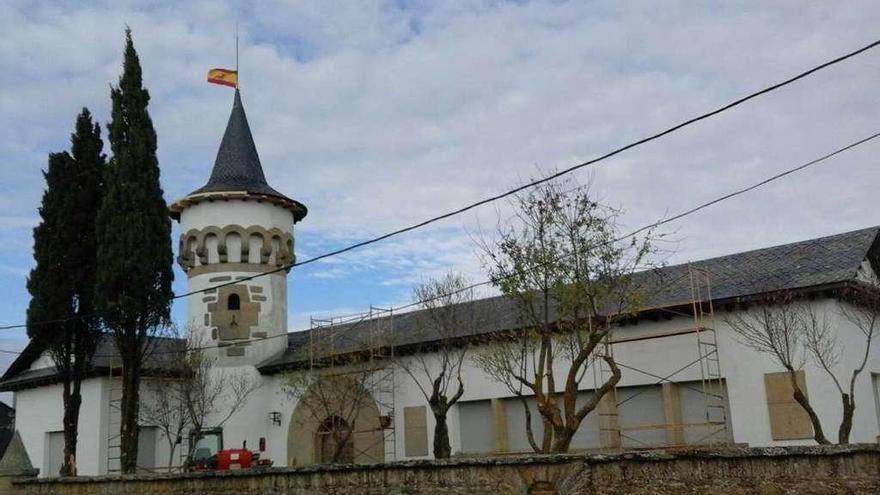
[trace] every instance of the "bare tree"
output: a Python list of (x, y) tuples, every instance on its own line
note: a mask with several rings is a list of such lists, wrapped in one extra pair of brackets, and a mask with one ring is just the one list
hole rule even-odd
[(844, 384), (834, 371), (840, 364), (840, 359), (844, 349), (839, 340), (838, 329), (832, 329), (825, 314), (820, 315), (811, 309), (806, 312), (805, 333), (805, 344), (815, 362), (827, 373), (840, 393), (842, 406), (842, 418), (838, 432), (838, 444), (848, 444), (856, 405), (855, 396), (855, 385), (857, 378), (863, 371), (869, 358), (873, 338), (880, 320), (880, 293), (877, 288), (859, 287), (844, 292), (840, 307), (840, 314), (853, 324), (864, 336), (864, 353), (855, 368), (851, 370), (848, 382)]
[(181, 444), (183, 435), (188, 432), (191, 439), (187, 456), (187, 463), (191, 461), (197, 442), (206, 426), (220, 427), (244, 406), (248, 397), (260, 387), (258, 381), (244, 372), (225, 369), (216, 365), (217, 358), (207, 352), (208, 345), (200, 332), (189, 330), (178, 341), (178, 345), (154, 350), (154, 359), (161, 364), (166, 373), (145, 383), (150, 398), (142, 403), (140, 417), (143, 424), (157, 427), (164, 435), (169, 447), (168, 470), (172, 469), (177, 446)]
[[(522, 320), (520, 328), (504, 333), (476, 353), (476, 363), (497, 381), (503, 384), (521, 400), (526, 414), (526, 432), (529, 443), (535, 452), (566, 452), (585, 417), (597, 407), (604, 396), (614, 389), (622, 374), (611, 355), (603, 352), (603, 343), (617, 320), (630, 315), (638, 308), (640, 297), (631, 277), (634, 271), (644, 266), (652, 251), (652, 232), (639, 239), (619, 241), (618, 222), (619, 211), (600, 204), (592, 198), (586, 186), (563, 191), (570, 183), (550, 182), (516, 197), (512, 203), (516, 216), (499, 226), (497, 241), (482, 244), (491, 279), (501, 292), (516, 303)], [(595, 359), (602, 359), (610, 371), (587, 401), (579, 405), (578, 395), (583, 379)], [(526, 395), (533, 395), (543, 424), (543, 437), (539, 443), (534, 436)]]
[(764, 297), (753, 310), (734, 313), (724, 319), (739, 337), (740, 342), (758, 352), (768, 355), (788, 373), (793, 392), (793, 397), (809, 416), (813, 429), (815, 441), (820, 444), (829, 444), (824, 432), (819, 418), (797, 381), (797, 373), (804, 365), (808, 351), (807, 345), (808, 335), (817, 335), (827, 333), (818, 327), (825, 326), (825, 320), (814, 313), (811, 307), (794, 301), (792, 295), (786, 292), (777, 292)]
[(411, 378), (427, 401), (435, 418), (433, 450), (434, 458), (448, 458), (451, 454), (447, 418), (448, 411), (463, 395), (462, 365), (467, 353), (467, 346), (463, 338), (472, 335), (477, 319), (473, 306), (474, 293), (467, 279), (460, 274), (448, 273), (443, 278), (430, 280), (416, 288), (413, 295), (424, 311), (417, 314), (415, 338), (416, 342), (411, 347), (411, 352), (396, 361)]

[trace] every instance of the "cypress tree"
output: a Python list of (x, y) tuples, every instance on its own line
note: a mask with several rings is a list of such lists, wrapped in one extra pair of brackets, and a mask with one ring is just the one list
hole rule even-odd
[(99, 125), (93, 122), (89, 111), (85, 107), (76, 119), (75, 132), (71, 135), (72, 155), (67, 152), (49, 154), (48, 169), (43, 173), (47, 184), (39, 211), (42, 221), (34, 230), (34, 256), (36, 264), (29, 277), (27, 287), (32, 296), (27, 313), (29, 337), (51, 355), (61, 378), (63, 390), (63, 408), (64, 458), (60, 475), (75, 475), (78, 420), (81, 401), (81, 383), (90, 364), (99, 338), (99, 328), (93, 316), (95, 309), (94, 302), (96, 254), (95, 219), (102, 197), (102, 174), (106, 165)]
[(168, 323), (171, 303), (172, 257), (170, 234), (171, 225), (159, 180), (156, 135), (148, 112), (149, 94), (142, 84), (142, 73), (138, 56), (133, 45), (130, 29), (126, 29), (123, 69), (118, 85), (111, 90), (112, 112), (108, 129), (112, 155), (105, 176), (105, 197), (98, 214), (97, 225), (98, 241), (97, 296), (105, 327), (112, 335), (122, 363), (121, 442), (121, 469), (125, 474), (136, 470), (138, 438), (138, 408), (140, 376), (149, 345), (149, 338), (156, 329)]

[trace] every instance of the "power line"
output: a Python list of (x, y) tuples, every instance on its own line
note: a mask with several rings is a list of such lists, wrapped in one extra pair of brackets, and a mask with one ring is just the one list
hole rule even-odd
[[(175, 300), (236, 284), (308, 264), (367, 246), (404, 233), (412, 231), (471, 210), (515, 194), (529, 188), (542, 184), (612, 157), (675, 132), (696, 123), (724, 112), (758, 97), (796, 82), (824, 69), (849, 59), (880, 45), (880, 39), (865, 46), (814, 67), (782, 81), (747, 95), (715, 109), (618, 148), (592, 159), (556, 172), (541, 179), (535, 180), (499, 194), (478, 201), (417, 223), (332, 251), (274, 269), (213, 286), (172, 296), (169, 300)], [(59, 320), (29, 323), (33, 326), (98, 316), (107, 312), (87, 315), (79, 315)], [(27, 324), (0, 326), (0, 330), (19, 328), (26, 328)]]
[[(641, 233), (675, 221), (705, 209), (726, 200), (746, 193), (762, 186), (820, 163), (837, 155), (880, 137), (880, 131), (820, 157), (793, 168), (783, 171), (759, 182), (727, 194), (672, 216), (644, 226), (632, 231), (625, 235), (597, 245), (598, 246), (616, 243), (635, 236)], [(405, 309), (464, 291), (491, 284), (492, 280), (486, 280), (458, 290), (433, 298), (408, 304), (394, 309), (398, 310)], [(533, 270), (542, 267), (540, 263), (527, 270)]]
[[(674, 215), (657, 221), (634, 230), (626, 234), (596, 245), (602, 246), (619, 242), (635, 236), (645, 231), (676, 221), (727, 200), (746, 193), (773, 182), (823, 162), (829, 159), (880, 137), (880, 132), (876, 132), (866, 137), (802, 164), (788, 169), (755, 183), (726, 194)], [(492, 284), (493, 280), (486, 280), (430, 298), (417, 301), (396, 307), (392, 307), (389, 311), (401, 311), (443, 298), (480, 287)], [(289, 332), (276, 335), (247, 340), (248, 344), (282, 337), (288, 338)], [(192, 350), (205, 350), (223, 347), (219, 345), (210, 345), (196, 348)], [(541, 263), (527, 267), (526, 271), (537, 270), (547, 263)], [(366, 318), (352, 324), (352, 329), (358, 327)], [(108, 355), (97, 355), (93, 357), (112, 357)], [(11, 328), (18, 328), (26, 325), (16, 325)], [(0, 327), (0, 329), (7, 329), (10, 327)], [(6, 351), (12, 354), (16, 351)]]
[(423, 221), (360, 242), (275, 269), (203, 289), (187, 292), (173, 297), (174, 300), (202, 293), (206, 291), (240, 283), (271, 274), (276, 273), (338, 255), (411, 231), (466, 212), (481, 206), (515, 194), (531, 187), (542, 184), (585, 167), (595, 164), (631, 149), (655, 140), (698, 122), (719, 114), (758, 97), (788, 85), (833, 65), (837, 64), (880, 45), (880, 39), (861, 48), (814, 67), (799, 74), (738, 99), (718, 108), (616, 149), (600, 156), (562, 170), (541, 179), (530, 182), (494, 196), (489, 197)]
[(797, 75), (740, 98), (718, 108), (621, 147), (597, 157), (559, 171), (541, 179), (527, 183), (500, 194), (486, 198), (421, 222), (342, 248), (295, 263), (291, 266), (300, 266), (340, 254), (384, 240), (397, 235), (418, 229), (441, 220), (455, 216), (481, 206), (510, 196), (524, 190), (547, 182), (580, 169), (600, 162), (631, 149), (653, 141), (696, 123), (719, 114), (765, 94), (769, 93), (807, 77), (817, 72), (867, 51), (880, 45), (880, 39), (865, 46), (805, 71)]

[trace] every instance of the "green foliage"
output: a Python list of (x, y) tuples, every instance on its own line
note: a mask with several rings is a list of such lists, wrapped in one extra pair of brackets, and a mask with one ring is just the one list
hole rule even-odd
[(113, 155), (107, 168), (105, 199), (98, 215), (97, 229), (99, 242), (98, 251), (97, 292), (107, 326), (119, 337), (134, 339), (142, 345), (150, 329), (168, 322), (172, 293), (172, 256), (170, 235), (171, 225), (159, 180), (159, 168), (156, 154), (157, 139), (148, 110), (149, 94), (142, 84), (142, 73), (138, 57), (133, 45), (130, 31), (126, 31), (123, 73), (116, 88), (112, 88), (112, 113), (109, 125), (109, 139)]
[[(93, 122), (89, 110), (84, 108), (77, 118), (75, 132), (71, 135), (72, 154), (65, 152), (49, 154), (48, 169), (43, 173), (47, 184), (39, 211), (42, 221), (34, 230), (34, 256), (36, 264), (29, 277), (27, 286), (32, 298), (27, 312), (29, 337), (53, 351), (63, 353), (76, 332), (81, 339), (94, 340), (94, 326), (91, 319), (69, 320), (76, 315), (88, 315), (94, 312), (94, 277), (96, 262), (95, 218), (102, 198), (102, 174), (105, 167), (105, 159), (99, 125)], [(30, 322), (68, 320), (46, 325), (30, 325)], [(90, 347), (81, 347), (79, 357), (88, 357)]]
[[(618, 227), (619, 212), (595, 201), (586, 187), (569, 187), (571, 182), (548, 182), (516, 197), (513, 202), (515, 216), (500, 227), (497, 242), (483, 245), (491, 279), (504, 295), (518, 305), (521, 326), (498, 336), (494, 343), (476, 353), (475, 362), (495, 380), (503, 384), (518, 398), (533, 395), (544, 426), (543, 440), (535, 439), (532, 429), (530, 413), (526, 405), (526, 434), (532, 449), (538, 452), (566, 452), (583, 419), (596, 408), (601, 398), (616, 386), (622, 375), (612, 356), (605, 348), (613, 324), (637, 311), (641, 300), (638, 288), (633, 285), (632, 273), (645, 267), (648, 257), (653, 251), (650, 231), (643, 239), (621, 240)], [(587, 403), (577, 404), (577, 392), (596, 359), (609, 369)]]
[(49, 156), (48, 168), (44, 173), (47, 185), (39, 211), (42, 221), (34, 230), (34, 256), (36, 264), (28, 279), (28, 289), (32, 296), (28, 310), (28, 334), (36, 345), (49, 351), (59, 372), (62, 384), (64, 447), (64, 460), (60, 475), (76, 475), (76, 450), (79, 412), (81, 401), (80, 388), (99, 339), (99, 328), (93, 316), (96, 260), (96, 241), (95, 220), (102, 198), (102, 176), (105, 166), (99, 125), (92, 122), (90, 112), (84, 108), (77, 118), (75, 131), (71, 138), (71, 152), (53, 153)]
[(104, 325), (112, 333), (123, 364), (120, 438), (121, 442), (120, 465), (124, 473), (135, 472), (137, 460), (140, 371), (150, 346), (150, 334), (169, 322), (173, 279), (170, 231), (171, 225), (159, 180), (156, 135), (147, 108), (150, 97), (142, 82), (142, 73), (138, 57), (133, 45), (130, 29), (126, 31), (123, 71), (118, 86), (111, 90), (112, 104), (111, 120), (108, 126), (112, 156), (105, 175), (105, 197), (97, 219), (98, 259), (96, 293)]
[(529, 325), (540, 328), (550, 325), (565, 326), (570, 330), (581, 327), (587, 319), (601, 319), (606, 326), (614, 320), (628, 316), (638, 309), (642, 296), (632, 284), (632, 273), (644, 265), (647, 258), (653, 251), (650, 232), (643, 239), (617, 240), (620, 234), (617, 227), (618, 211), (594, 201), (586, 188), (579, 187), (562, 192), (561, 184), (546, 184), (515, 199), (516, 220), (501, 230), (498, 245), (486, 250), (491, 280), (502, 292), (519, 303), (526, 315)]

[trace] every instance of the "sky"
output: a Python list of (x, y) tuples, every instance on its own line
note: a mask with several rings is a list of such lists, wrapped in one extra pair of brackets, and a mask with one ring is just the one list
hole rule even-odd
[[(9, 1), (0, 3), (0, 227), (5, 251), (0, 259), (0, 326), (23, 323), (29, 298), (25, 285), (32, 262), (32, 228), (37, 224), (47, 153), (67, 149), (76, 114), (86, 105), (104, 126), (109, 118), (110, 89), (120, 75), (125, 27), (130, 25), (152, 99), (149, 108), (157, 132), (162, 186), (169, 203), (206, 183), (232, 105), (232, 89), (205, 83), (208, 68), (235, 66), (235, 24), (240, 32), (240, 82), (244, 104), (269, 184), (308, 206), (309, 214), (295, 229), (297, 257), (304, 259), (436, 215), (604, 153), (875, 41), (880, 2), (516, 1), (289, 1), (187, 1)], [(572, 175), (603, 202), (622, 209), (621, 230), (633, 229), (752, 183), (880, 131), (880, 47), (726, 113)], [(822, 236), (880, 224), (878, 143), (870, 143), (804, 172), (668, 225), (664, 261), (674, 263)], [(310, 316), (324, 317), (411, 302), (414, 285), (454, 270), (477, 282), (486, 277), (475, 240), (488, 237), (510, 209), (501, 202), (353, 252), (293, 270), (289, 277), (289, 330), (308, 329)], [(0, 333), (0, 350), (17, 351), (27, 343), (24, 330)], [(175, 292), (186, 292), (186, 276), (175, 266)], [(182, 322), (186, 308), (177, 303), (172, 314)], [(0, 353), (0, 370), (15, 356)]]

